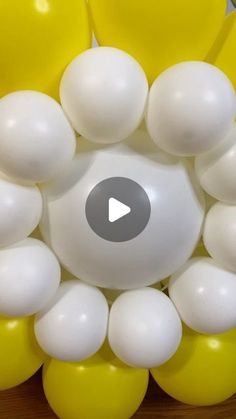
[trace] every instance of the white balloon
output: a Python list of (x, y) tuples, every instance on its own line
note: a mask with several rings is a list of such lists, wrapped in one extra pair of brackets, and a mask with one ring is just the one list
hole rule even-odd
[(195, 61), (197, 62), (186, 62), (178, 64), (168, 69), (158, 77), (151, 88), (148, 104), (146, 118), (149, 134), (159, 147), (172, 154), (187, 156), (196, 155), (206, 151), (216, 146), (222, 141), (229, 130), (232, 126), (236, 113), (236, 102), (234, 89), (231, 83), (227, 77), (221, 70), (209, 64)]
[(161, 365), (174, 355), (180, 343), (182, 335), (182, 328), (181, 321), (173, 304), (169, 298), (163, 292), (150, 288), (144, 288), (139, 290), (129, 291), (124, 293), (113, 303), (110, 314), (108, 334), (109, 342), (113, 351), (122, 361), (131, 366), (142, 368), (150, 368)]
[(222, 333), (236, 326), (236, 306), (235, 302), (236, 288), (236, 274), (226, 270), (210, 258), (193, 258), (181, 268), (172, 277), (169, 284), (169, 295), (176, 307), (182, 320), (192, 329), (198, 332), (208, 334), (215, 334)]
[(89, 140), (100, 143), (111, 143), (120, 141), (126, 138), (136, 130), (143, 119), (148, 93), (148, 84), (147, 79), (143, 70), (137, 61), (125, 52), (118, 49), (107, 47), (101, 47), (88, 50), (79, 55), (68, 67), (61, 81), (60, 93), (62, 105), (72, 124), (76, 131), (87, 138)]
[(235, 272), (236, 272), (236, 206), (227, 205), (222, 203), (216, 203), (211, 209), (208, 213), (206, 218), (203, 237), (205, 245), (210, 255), (220, 264), (226, 268)]
[[(146, 286), (166, 278), (186, 262), (193, 252), (200, 237), (204, 215), (204, 200), (195, 183), (194, 178), (181, 161), (158, 150), (145, 132), (138, 131), (126, 142), (106, 147), (96, 146), (81, 139), (79, 145), (79, 152), (68, 169), (59, 177), (41, 188), (44, 198), (45, 210), (40, 226), (41, 231), (45, 240), (53, 249), (64, 267), (75, 276), (86, 282), (100, 287), (114, 289), (130, 289)], [(85, 209), (87, 200), (94, 187), (102, 181), (115, 177), (121, 177), (134, 181), (140, 185), (146, 193), (149, 199), (151, 207), (151, 216), (144, 230), (130, 240), (118, 242), (113, 242), (102, 238), (94, 232), (87, 221)], [(93, 211), (102, 212), (98, 208), (101, 203), (98, 195)], [(106, 203), (104, 197), (104, 219), (106, 216)], [(116, 192), (110, 189), (110, 197)], [(125, 229), (121, 222), (120, 230)]]
[(236, 124), (226, 137), (224, 142), (214, 149), (196, 158), (195, 165), (196, 172), (202, 187), (208, 194), (221, 201), (231, 204), (236, 204), (236, 131)]
[(0, 247), (6, 247), (24, 239), (32, 233), (39, 223), (42, 213), (42, 197), (37, 187), (17, 184), (12, 183), (12, 181), (2, 178), (0, 181)]
[(52, 357), (63, 361), (78, 362), (91, 356), (98, 351), (104, 342), (107, 333), (108, 313), (108, 304), (102, 292), (95, 288), (76, 280), (71, 280), (61, 284), (60, 288), (55, 296), (44, 310), (37, 314), (35, 324), (35, 333), (39, 344), (44, 351)]
[(56, 101), (45, 94), (33, 91), (19, 91), (8, 95), (2, 98), (0, 102), (0, 167), (2, 171), (13, 177), (24, 181), (37, 182), (43, 182), (57, 175), (72, 158), (75, 152), (76, 142), (75, 134), (64, 114), (61, 107)]
[(49, 248), (41, 241), (32, 238), (28, 238), (8, 248), (0, 249), (0, 314), (7, 316), (20, 317), (32, 315), (44, 307), (57, 291), (60, 281), (60, 266), (56, 258)]

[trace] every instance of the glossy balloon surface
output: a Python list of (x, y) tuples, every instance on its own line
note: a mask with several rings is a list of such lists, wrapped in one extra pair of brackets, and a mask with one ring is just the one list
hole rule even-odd
[(1, 54), (0, 59), (0, 77), (1, 81), (0, 92), (0, 96), (18, 90), (38, 90), (58, 98), (59, 88), (59, 82), (63, 72), (68, 64), (76, 55), (90, 46), (91, 37), (85, 0), (26, 0), (22, 1), (14, 0), (0, 2), (0, 26), (1, 30), (0, 45)]
[(104, 349), (88, 360), (81, 363), (65, 363), (54, 360), (49, 361), (44, 367), (43, 382), (45, 394), (50, 405), (58, 417), (65, 419), (126, 419), (132, 417), (142, 402), (146, 392), (148, 383), (149, 375), (148, 370), (132, 368), (126, 366), (119, 361), (115, 357), (109, 349)]
[[(149, 285), (167, 277), (185, 262), (191, 255), (199, 239), (204, 215), (204, 200), (195, 182), (193, 174), (177, 159), (159, 151), (143, 131), (138, 131), (126, 142), (108, 147), (92, 145), (82, 139), (78, 145), (78, 153), (70, 166), (55, 181), (43, 186), (42, 191), (44, 197), (45, 209), (40, 227), (45, 240), (51, 246), (66, 269), (85, 282), (106, 288), (130, 289)], [(148, 197), (151, 208), (151, 214), (145, 228), (134, 238), (125, 241), (115, 242), (101, 238), (90, 226), (86, 217), (86, 207), (88, 198), (96, 186), (105, 180), (119, 177), (133, 181), (142, 187)], [(99, 193), (92, 207), (93, 216), (96, 220), (96, 207), (101, 213), (100, 206), (101, 201)], [(102, 198), (105, 206), (101, 216), (106, 217), (108, 202)], [(114, 190), (109, 190), (109, 197), (113, 196)]]
[(24, 182), (45, 182), (59, 174), (62, 169), (71, 161), (75, 153), (76, 141), (75, 134), (60, 105), (53, 99), (47, 95), (34, 91), (19, 91), (8, 95), (1, 99), (0, 104), (0, 169), (5, 172), (10, 176)]
[(0, 247), (6, 247), (24, 239), (32, 233), (39, 223), (42, 213), (42, 198), (37, 186), (31, 186), (16, 184), (0, 175), (0, 203), (1, 201), (0, 210)]
[(184, 62), (176, 65), (168, 69), (157, 78), (151, 87), (146, 114), (147, 127), (150, 135), (160, 148), (172, 154), (186, 156), (197, 155), (216, 147), (219, 143), (223, 141), (233, 126), (236, 113), (236, 103), (234, 87), (231, 82), (222, 71), (213, 66), (203, 62)]
[(1, 371), (0, 378), (0, 390), (4, 390), (15, 387), (29, 379), (41, 366), (46, 359), (46, 357), (37, 344), (34, 336), (33, 327), (33, 318), (10, 318), (0, 317), (0, 338), (1, 342), (0, 349), (0, 367)]
[(205, 0), (191, 1), (191, 6), (189, 0), (176, 0), (172, 1), (162, 0), (128, 0), (89, 0), (96, 37), (101, 45), (110, 46), (122, 49), (130, 54), (140, 62), (152, 83), (158, 75), (167, 68), (179, 62), (190, 60), (204, 60), (216, 38), (223, 22), (227, 4), (227, 0)]
[(62, 283), (58, 291), (43, 310), (37, 314), (35, 322), (35, 332), (38, 342), (44, 351), (52, 357), (65, 361), (77, 362), (90, 357), (98, 351), (103, 344), (107, 334), (108, 312), (108, 304), (102, 292), (96, 288), (83, 283), (75, 279)]
[(152, 375), (164, 391), (174, 398), (184, 403), (193, 405), (206, 406), (220, 403), (229, 398), (235, 393), (236, 387), (235, 377), (236, 371), (235, 353), (236, 343), (236, 328), (224, 334), (210, 336), (198, 334), (185, 327), (183, 339), (180, 346), (173, 358), (164, 365), (151, 371)]
[(113, 304), (110, 311), (108, 335), (109, 342), (113, 351), (121, 360), (129, 365), (144, 368), (149, 368), (163, 364), (175, 353), (180, 343), (182, 335), (182, 328), (181, 321), (173, 304), (169, 298), (163, 293), (152, 288), (142, 288), (142, 289), (126, 292), (119, 296)]
[(32, 238), (28, 238), (11, 246), (0, 250), (0, 313), (7, 316), (28, 316), (34, 314), (43, 308), (54, 295), (59, 287), (60, 279), (60, 266), (53, 252), (41, 241)]
[(60, 93), (62, 106), (65, 111), (75, 130), (89, 140), (100, 143), (114, 143), (125, 139), (137, 129), (143, 118), (148, 95), (148, 83), (144, 71), (137, 61), (131, 56), (124, 52), (114, 48), (102, 47), (89, 50), (78, 56), (67, 68), (61, 82)]
[(169, 285), (169, 295), (176, 307), (182, 319), (189, 327), (198, 332), (207, 334), (222, 333), (232, 328), (236, 327), (236, 310), (234, 296), (236, 292), (236, 274), (227, 270), (210, 258), (193, 258), (179, 269), (171, 278)]

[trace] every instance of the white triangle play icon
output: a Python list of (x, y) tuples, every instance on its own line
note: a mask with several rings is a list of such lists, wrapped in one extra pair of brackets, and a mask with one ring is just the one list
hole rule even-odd
[(114, 198), (110, 198), (109, 201), (109, 222), (113, 223), (131, 212), (131, 208), (118, 200)]

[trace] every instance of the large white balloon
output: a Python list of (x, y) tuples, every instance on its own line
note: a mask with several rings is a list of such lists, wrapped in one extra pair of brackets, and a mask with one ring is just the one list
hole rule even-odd
[(210, 149), (216, 146), (222, 141), (229, 130), (232, 126), (236, 115), (236, 102), (234, 89), (232, 84), (223, 72), (217, 68), (209, 64), (202, 62), (184, 62), (171, 67), (159, 76), (151, 88), (146, 115), (147, 125), (150, 135), (159, 147), (172, 154), (187, 156), (197, 155)]
[(57, 293), (44, 310), (36, 315), (35, 328), (35, 333), (39, 344), (46, 353), (55, 358), (65, 361), (79, 361), (88, 358), (98, 351), (104, 342), (107, 333), (108, 313), (108, 304), (102, 292), (95, 288), (76, 280), (71, 280), (66, 282), (62, 283)]
[(60, 282), (60, 266), (56, 258), (49, 248), (41, 241), (32, 238), (28, 238), (8, 248), (0, 249), (0, 311), (1, 315), (19, 317), (32, 315), (42, 309), (55, 294)]
[(0, 102), (0, 169), (11, 176), (24, 181), (39, 182), (45, 181), (57, 175), (70, 160), (72, 160), (75, 150), (76, 143), (75, 134), (60, 106), (56, 101), (45, 94), (33, 91), (19, 91), (8, 95), (2, 98)]
[(37, 187), (16, 184), (9, 180), (2, 177), (0, 180), (0, 247), (6, 247), (24, 239), (32, 233), (39, 223), (42, 213), (42, 197)]
[(236, 204), (236, 131), (236, 124), (226, 137), (223, 143), (214, 149), (196, 158), (195, 165), (196, 172), (202, 187), (208, 194), (221, 201), (232, 204)]
[(108, 336), (111, 347), (114, 352), (122, 361), (131, 366), (143, 368), (151, 368), (165, 363), (176, 351), (180, 343), (182, 335), (182, 327), (180, 318), (171, 300), (163, 292), (150, 288), (144, 288), (139, 290), (129, 291), (124, 293), (113, 303), (110, 314)]
[(206, 248), (210, 255), (220, 264), (226, 268), (235, 272), (236, 272), (236, 206), (231, 205), (227, 205), (223, 203), (216, 203), (211, 209), (208, 213), (206, 218), (203, 237)]
[(236, 326), (236, 306), (235, 302), (236, 288), (236, 274), (226, 270), (210, 258), (194, 258), (188, 262), (175, 274), (172, 277), (169, 284), (169, 294), (171, 299), (174, 303), (183, 321), (191, 328), (196, 331), (201, 333), (212, 334), (222, 333)]
[(102, 143), (110, 143), (119, 141), (125, 139), (137, 129), (143, 118), (148, 94), (148, 83), (144, 72), (139, 63), (129, 55), (123, 51), (114, 48), (106, 47), (101, 47), (86, 51), (78, 56), (68, 67), (62, 79), (61, 83), (60, 92), (62, 105), (76, 131), (91, 141)]
[[(45, 206), (44, 214), (40, 226), (44, 239), (51, 246), (66, 269), (85, 282), (105, 288), (128, 289), (146, 286), (166, 278), (180, 267), (192, 254), (200, 236), (204, 217), (204, 201), (200, 192), (198, 193), (193, 175), (180, 160), (157, 150), (145, 132), (139, 131), (126, 142), (105, 147), (93, 145), (81, 139), (79, 143), (79, 152), (68, 169), (52, 182), (42, 187)], [(116, 228), (116, 235), (129, 236), (131, 226), (138, 230), (146, 213), (146, 205), (139, 201), (141, 188), (145, 191), (151, 210), (150, 217), (144, 229), (130, 238), (115, 240), (102, 238), (90, 227), (86, 215), (87, 201), (98, 184), (97, 193), (93, 195), (92, 216), (98, 230)], [(108, 221), (108, 199), (116, 196), (117, 191), (111, 179), (121, 179), (121, 187), (120, 194), (130, 201), (131, 214), (114, 223)], [(106, 187), (101, 187), (101, 181), (108, 180)], [(135, 182), (136, 186), (128, 187)]]

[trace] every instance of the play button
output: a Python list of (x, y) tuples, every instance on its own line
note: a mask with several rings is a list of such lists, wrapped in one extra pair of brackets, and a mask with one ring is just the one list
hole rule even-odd
[(109, 201), (109, 221), (112, 223), (116, 221), (125, 216), (131, 212), (131, 208), (114, 198), (110, 198)]
[(103, 239), (113, 242), (121, 242), (128, 241), (138, 236), (146, 227), (150, 217), (151, 211), (151, 205), (147, 194), (143, 188), (137, 183), (128, 178), (116, 177), (106, 179), (95, 186), (90, 193), (87, 199), (85, 208), (87, 221), (94, 232)]

